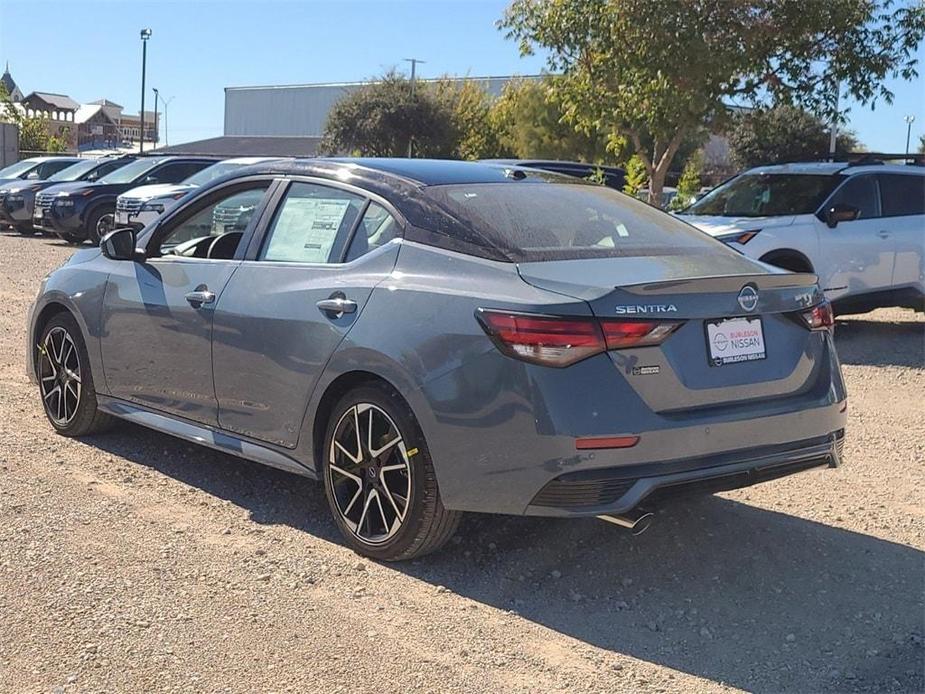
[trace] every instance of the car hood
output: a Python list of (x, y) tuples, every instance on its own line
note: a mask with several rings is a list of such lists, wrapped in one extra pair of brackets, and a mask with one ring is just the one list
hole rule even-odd
[(59, 183), (49, 188), (49, 192), (72, 195), (94, 194), (98, 195), (103, 194), (117, 195), (131, 188), (133, 184), (113, 184), (78, 182)]
[(713, 236), (718, 236), (736, 232), (777, 227), (784, 227), (792, 225), (796, 219), (794, 215), (769, 217), (733, 217), (698, 215), (679, 215), (678, 218)]
[(122, 195), (122, 197), (131, 199), (146, 200), (165, 197), (172, 197), (180, 193), (184, 193), (197, 187), (195, 184), (151, 184), (133, 188)]
[(15, 180), (5, 183), (0, 182), (0, 190), (4, 190), (11, 193), (16, 191), (29, 190), (38, 191), (57, 184), (48, 180), (42, 181), (30, 180), (32, 181), (13, 179)]

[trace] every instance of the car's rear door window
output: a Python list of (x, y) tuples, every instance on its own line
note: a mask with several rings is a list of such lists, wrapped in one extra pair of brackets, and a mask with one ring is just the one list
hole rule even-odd
[(301, 182), (293, 182), (279, 205), (257, 260), (280, 262), (317, 263), (339, 262), (343, 247), (366, 201), (364, 197), (332, 187)]
[(521, 261), (623, 256), (676, 255), (703, 252), (725, 252), (723, 245), (697, 229), (653, 207), (601, 185), (517, 182), (435, 186), (426, 188), (424, 193), (468, 229), (467, 239), (499, 250), (508, 260)]
[(396, 219), (381, 205), (375, 202), (370, 202), (352, 238), (345, 259), (346, 263), (354, 260), (386, 244), (400, 234), (400, 228)]
[(925, 214), (925, 176), (913, 174), (878, 174), (883, 202), (883, 215), (888, 217), (893, 216), (902, 216), (921, 215)]

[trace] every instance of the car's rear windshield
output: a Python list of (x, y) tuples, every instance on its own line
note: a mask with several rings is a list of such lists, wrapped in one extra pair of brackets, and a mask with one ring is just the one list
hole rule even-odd
[(723, 246), (695, 228), (653, 207), (606, 187), (580, 183), (536, 183), (523, 182), (431, 186), (425, 189), (425, 195), (455, 218), (465, 231), (466, 243), (487, 247), (514, 262), (601, 257), (667, 255), (707, 252), (723, 252)]
[(84, 175), (90, 172), (101, 164), (97, 159), (88, 159), (72, 165), (58, 172), (47, 179), (48, 181), (59, 182), (64, 182), (77, 181)]
[(683, 214), (738, 217), (788, 216), (814, 213), (842, 179), (837, 175), (756, 173), (740, 175), (721, 185), (684, 210)]
[(163, 159), (153, 158), (141, 158), (130, 163), (101, 178), (98, 182), (106, 184), (122, 184), (131, 183), (155, 167), (162, 163)]

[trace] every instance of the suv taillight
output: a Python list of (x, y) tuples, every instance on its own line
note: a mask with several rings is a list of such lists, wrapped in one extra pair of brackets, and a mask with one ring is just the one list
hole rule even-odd
[(800, 314), (803, 320), (809, 329), (814, 330), (831, 329), (834, 325), (834, 313), (830, 302), (826, 300), (810, 309)]
[(682, 323), (677, 321), (598, 319), (591, 317), (564, 317), (478, 309), (476, 316), (483, 328), (503, 353), (528, 362), (557, 367), (565, 367), (593, 355), (611, 350), (660, 344)]

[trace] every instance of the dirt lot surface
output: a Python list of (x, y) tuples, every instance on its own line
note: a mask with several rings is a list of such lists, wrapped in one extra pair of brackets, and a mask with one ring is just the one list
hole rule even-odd
[(597, 520), (563, 521), (483, 516), (468, 518), (445, 552), (397, 567), (364, 561), (340, 545), (320, 485), (126, 424), (109, 434), (78, 441), (53, 435), (23, 368), (25, 314), (43, 276), (72, 252), (58, 241), (1, 234), (0, 239), (0, 644), (0, 690), (7, 692), (88, 691), (370, 692), (727, 691), (923, 691), (923, 626), (925, 434), (925, 322), (909, 310), (884, 310), (839, 321), (836, 336), (851, 394), (845, 464), (661, 510), (651, 530), (639, 537)]

